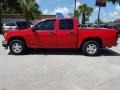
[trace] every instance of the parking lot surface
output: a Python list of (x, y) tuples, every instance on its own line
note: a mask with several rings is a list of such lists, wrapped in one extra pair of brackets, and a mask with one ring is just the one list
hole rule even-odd
[[(3, 40), (2, 34), (0, 37), (0, 90), (120, 90), (120, 45), (117, 46), (110, 49), (105, 49), (100, 52), (99, 56), (91, 57), (85, 56), (78, 50), (33, 50), (30, 54), (21, 56), (10, 55), (9, 50), (5, 50), (1, 45), (1, 41)], [(120, 43), (120, 38), (118, 42)]]

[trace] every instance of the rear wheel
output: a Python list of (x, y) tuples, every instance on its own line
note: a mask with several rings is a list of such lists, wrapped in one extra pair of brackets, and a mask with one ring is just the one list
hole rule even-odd
[(15, 55), (19, 55), (24, 54), (26, 50), (26, 46), (24, 42), (21, 40), (14, 40), (10, 42), (9, 47), (11, 53)]
[(100, 48), (100, 46), (98, 42), (93, 40), (91, 40), (86, 42), (85, 42), (82, 47), (82, 50), (84, 54), (88, 56), (92, 56), (97, 55), (98, 52)]

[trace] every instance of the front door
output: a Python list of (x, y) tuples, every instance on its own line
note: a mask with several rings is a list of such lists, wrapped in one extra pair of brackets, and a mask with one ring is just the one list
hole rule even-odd
[(56, 48), (56, 41), (57, 43), (56, 39), (57, 41), (56, 30), (55, 26), (56, 24), (56, 20), (46, 20), (44, 21), (43, 21), (38, 24), (34, 27), (35, 31), (35, 32), (32, 33), (34, 34), (36, 41), (37, 39), (38, 45), (37, 43), (38, 47), (39, 48)]

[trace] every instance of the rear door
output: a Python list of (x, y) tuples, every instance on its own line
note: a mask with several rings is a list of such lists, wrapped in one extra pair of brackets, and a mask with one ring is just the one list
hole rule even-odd
[(76, 48), (77, 38), (77, 33), (75, 29), (74, 30), (75, 26), (74, 28), (74, 23), (75, 23), (73, 19), (66, 19), (68, 20), (64, 19), (62, 21), (62, 19), (58, 21), (59, 24), (57, 32), (57, 44), (58, 48)]

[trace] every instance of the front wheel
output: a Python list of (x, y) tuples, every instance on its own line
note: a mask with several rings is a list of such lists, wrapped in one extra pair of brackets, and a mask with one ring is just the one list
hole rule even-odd
[(23, 41), (19, 40), (14, 40), (10, 42), (9, 47), (11, 53), (15, 55), (20, 55), (25, 53), (26, 49), (25, 43)]
[(100, 48), (100, 46), (98, 42), (93, 40), (92, 40), (85, 42), (82, 47), (82, 50), (85, 55), (89, 56), (93, 56), (97, 54)]

